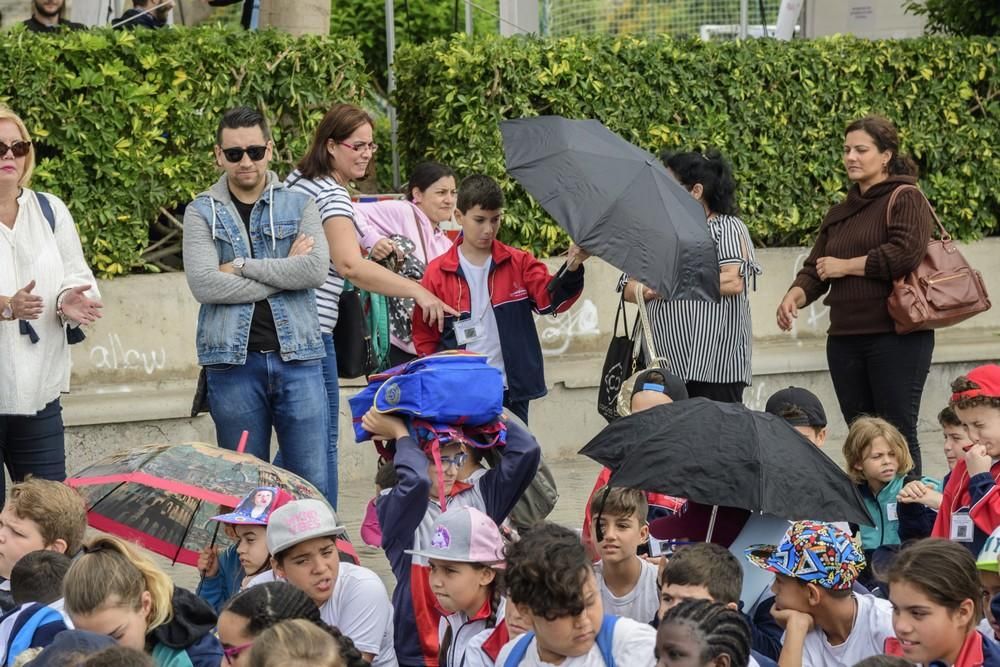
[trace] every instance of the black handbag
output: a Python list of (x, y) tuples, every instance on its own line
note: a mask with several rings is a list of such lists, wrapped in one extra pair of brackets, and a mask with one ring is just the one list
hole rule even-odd
[(375, 353), (367, 316), (359, 289), (345, 279), (344, 289), (339, 298), (338, 320), (333, 332), (333, 339), (337, 363), (339, 378), (355, 378), (368, 375), (376, 371)]
[[(615, 320), (612, 336), (604, 361), (598, 395), (598, 412), (610, 423), (620, 418), (617, 409), (618, 396), (624, 382), (636, 372), (644, 368), (640, 347), (634, 343), (639, 330), (639, 322), (637, 321), (630, 335), (623, 290)], [(619, 325), (620, 321), (624, 326), (620, 335)]]

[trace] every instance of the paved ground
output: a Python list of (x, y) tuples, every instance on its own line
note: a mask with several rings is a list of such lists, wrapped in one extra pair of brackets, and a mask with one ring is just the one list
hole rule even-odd
[[(593, 486), (599, 467), (588, 459), (580, 457), (572, 460), (557, 461), (551, 466), (556, 477), (560, 494), (560, 498), (550, 519), (576, 529), (581, 525), (584, 504)], [(381, 551), (365, 546), (360, 540), (360, 526), (368, 500), (374, 495), (374, 483), (353, 482), (340, 485), (340, 519), (347, 527), (358, 548), (363, 565), (376, 571), (391, 591), (394, 582), (388, 563)], [(941, 477), (947, 469), (940, 444), (942, 438), (938, 432), (921, 433), (925, 463), (925, 474)], [(164, 559), (157, 557), (158, 561), (172, 576), (179, 585), (193, 589), (197, 584), (197, 574), (194, 569), (183, 565), (172, 566)], [(824, 449), (838, 464), (843, 465), (839, 442), (828, 442)]]

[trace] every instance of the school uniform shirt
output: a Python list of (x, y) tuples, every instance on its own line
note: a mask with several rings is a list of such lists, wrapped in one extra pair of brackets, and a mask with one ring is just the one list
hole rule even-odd
[(895, 635), (892, 625), (892, 606), (888, 600), (876, 598), (872, 595), (854, 595), (857, 605), (857, 612), (854, 624), (850, 634), (845, 642), (837, 646), (830, 645), (824, 632), (816, 627), (807, 634), (803, 649), (803, 667), (851, 667), (867, 657), (884, 654), (887, 644), (887, 640), (894, 639)]
[[(494, 614), (492, 607), (492, 600), (488, 599), (477, 613), (471, 617), (460, 611), (442, 617), (439, 623), (439, 646), (443, 643), (448, 627), (452, 632), (451, 642), (444, 660), (439, 667), (469, 667), (483, 664), (482, 644), (503, 622), (507, 601), (502, 597)], [(476, 657), (470, 656), (474, 639), (476, 643)], [(492, 615), (492, 625), (489, 624)]]
[[(612, 656), (619, 667), (653, 667), (656, 662), (654, 651), (656, 641), (656, 630), (649, 625), (626, 618), (621, 618), (615, 625), (612, 643)], [(558, 667), (606, 667), (596, 640), (589, 652), (581, 656), (565, 658)], [(519, 667), (550, 667), (552, 663), (543, 662), (539, 657), (537, 647), (537, 638), (532, 637), (524, 657)], [(519, 637), (507, 643), (500, 652), (495, 664), (499, 667), (506, 667), (506, 661)]]
[(467, 350), (485, 355), (489, 364), (502, 372), (504, 381), (504, 387), (507, 387), (506, 371), (500, 343), (500, 337), (495, 314), (492, 305), (489, 283), (489, 275), (493, 259), (488, 259), (481, 267), (470, 262), (459, 247), (458, 252), (459, 262), (469, 287), (471, 302), (471, 316), (468, 321), (480, 331), (481, 335), (479, 339), (466, 345)]
[(987, 538), (1000, 523), (1000, 495), (997, 481), (1000, 477), (1000, 459), (993, 461), (990, 471), (970, 476), (964, 459), (960, 458), (949, 475), (943, 491), (941, 505), (930, 536), (953, 540), (953, 516), (960, 511), (968, 514), (972, 521), (973, 532), (971, 541), (957, 541), (970, 549), (974, 557), (977, 557)]
[(638, 581), (633, 589), (621, 597), (615, 596), (607, 586), (603, 576), (603, 563), (599, 562), (594, 565), (595, 572), (605, 613), (632, 619), (641, 623), (650, 623), (655, 617), (659, 607), (659, 590), (657, 584), (657, 567), (648, 561), (640, 559), (641, 567)]

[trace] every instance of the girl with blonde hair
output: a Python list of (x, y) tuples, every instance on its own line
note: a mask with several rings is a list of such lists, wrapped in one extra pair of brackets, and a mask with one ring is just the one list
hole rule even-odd
[(344, 667), (337, 644), (331, 634), (310, 621), (301, 619), (283, 621), (265, 630), (256, 640), (250, 654), (250, 667)]
[(145, 556), (139, 553), (130, 545), (114, 537), (98, 537), (88, 543), (70, 568), (64, 581), (65, 608), (76, 628), (110, 636), (121, 645), (149, 653), (158, 667), (217, 667), (224, 656), (221, 645), (212, 632), (216, 622), (216, 614), (206, 603), (189, 591), (174, 586), (169, 577)]

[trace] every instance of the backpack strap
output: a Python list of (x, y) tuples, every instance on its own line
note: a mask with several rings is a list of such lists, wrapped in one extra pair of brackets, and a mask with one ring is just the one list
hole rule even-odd
[(613, 639), (615, 626), (620, 618), (620, 617), (608, 614), (604, 614), (601, 627), (596, 638), (596, 643), (600, 651), (606, 667), (616, 667), (615, 660), (613, 654)]
[(506, 661), (502, 667), (518, 667), (526, 655), (528, 647), (534, 637), (534, 632), (527, 632), (517, 640)]
[(40, 192), (36, 192), (35, 195), (43, 215), (47, 221), (52, 232), (54, 233), (56, 221), (54, 211), (48, 198), (46, 195)]

